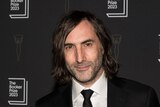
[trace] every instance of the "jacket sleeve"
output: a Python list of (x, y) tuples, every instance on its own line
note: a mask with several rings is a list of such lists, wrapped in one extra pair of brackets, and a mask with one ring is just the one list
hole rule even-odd
[(146, 100), (146, 106), (144, 107), (160, 107), (159, 100), (158, 102), (158, 97), (154, 89), (150, 88), (148, 92), (148, 94)]

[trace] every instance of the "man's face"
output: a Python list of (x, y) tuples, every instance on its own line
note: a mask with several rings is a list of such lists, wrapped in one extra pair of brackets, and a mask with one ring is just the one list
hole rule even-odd
[(99, 40), (96, 34), (92, 25), (86, 20), (84, 20), (80, 22), (68, 35), (65, 42), (64, 54), (67, 70), (71, 73), (72, 77), (76, 80), (81, 84), (88, 87), (92, 85), (101, 75), (103, 71), (102, 64), (103, 53), (103, 49)]

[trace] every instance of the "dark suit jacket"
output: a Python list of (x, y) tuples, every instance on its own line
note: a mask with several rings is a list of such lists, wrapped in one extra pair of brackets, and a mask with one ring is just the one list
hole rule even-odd
[[(139, 83), (134, 81), (129, 80), (122, 78), (121, 78), (116, 77), (108, 81), (108, 107), (160, 107), (158, 99), (156, 94), (154, 90), (150, 87)], [(61, 86), (57, 88), (50, 94), (42, 98), (36, 102), (36, 107), (72, 107), (72, 93), (71, 84), (66, 85), (62, 86)]]

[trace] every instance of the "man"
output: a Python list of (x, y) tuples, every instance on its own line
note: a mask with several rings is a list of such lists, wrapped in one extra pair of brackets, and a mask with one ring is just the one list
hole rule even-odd
[[(118, 78), (116, 75), (118, 71), (119, 66), (115, 59), (112, 57), (111, 50), (112, 42), (111, 44), (111, 39), (107, 31), (101, 21), (92, 14), (88, 12), (80, 11), (73, 11), (65, 16), (61, 21), (54, 33), (53, 38), (53, 63), (52, 74), (56, 81), (57, 82), (54, 91), (50, 94), (44, 97), (37, 101), (36, 107), (159, 107), (159, 104), (157, 96), (155, 92), (151, 87), (129, 80), (122, 78)], [(86, 92), (88, 97), (86, 99)]]

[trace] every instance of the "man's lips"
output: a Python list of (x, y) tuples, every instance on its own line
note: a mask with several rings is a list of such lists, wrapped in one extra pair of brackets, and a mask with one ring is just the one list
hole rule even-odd
[(80, 71), (84, 71), (88, 70), (90, 66), (88, 65), (84, 65), (86, 66), (75, 66), (76, 70)]

